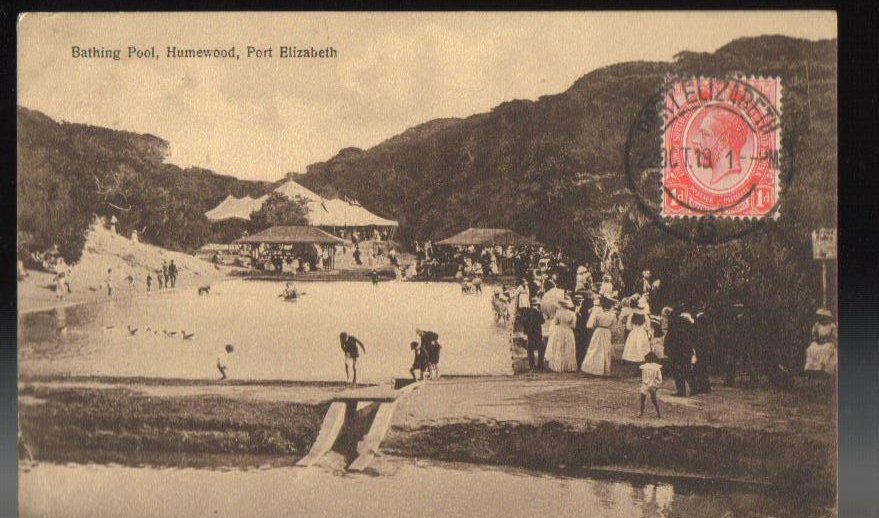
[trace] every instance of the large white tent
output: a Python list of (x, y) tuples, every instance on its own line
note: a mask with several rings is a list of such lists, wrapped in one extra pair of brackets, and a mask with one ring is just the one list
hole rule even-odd
[(268, 196), (267, 195), (257, 198), (248, 197), (236, 198), (230, 194), (217, 206), (205, 213), (209, 221), (220, 221), (230, 219), (238, 219), (249, 220), (251, 213), (260, 209)]
[[(372, 213), (355, 202), (338, 199), (327, 199), (315, 193), (293, 181), (288, 181), (274, 190), (292, 199), (297, 196), (307, 201), (309, 212), (308, 219), (310, 225), (324, 227), (366, 227), (370, 226), (387, 227), (395, 227), (399, 225), (396, 221), (380, 217)], [(249, 220), (252, 212), (258, 210), (266, 200), (267, 196), (253, 199), (249, 197), (237, 198), (230, 195), (217, 206), (206, 213), (207, 218), (211, 221), (218, 221), (235, 218)]]

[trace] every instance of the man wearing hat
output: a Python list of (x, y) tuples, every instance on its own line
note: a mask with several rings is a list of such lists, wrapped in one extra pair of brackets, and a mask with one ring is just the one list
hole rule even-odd
[(587, 289), (591, 289), (592, 279), (591, 274), (586, 266), (581, 265), (576, 268), (575, 291), (579, 292)]
[(520, 283), (514, 292), (513, 299), (515, 302), (515, 310), (513, 327), (514, 331), (521, 331), (522, 329), (523, 316), (531, 306), (531, 289), (526, 278), (521, 278)]
[(665, 337), (664, 351), (669, 361), (676, 388), (675, 396), (682, 397), (687, 396), (687, 385), (693, 388), (691, 361), (693, 356), (693, 348), (692, 344), (693, 328), (695, 321), (685, 304), (680, 304), (677, 311), (670, 315), (667, 333)]
[(545, 346), (543, 339), (542, 327), (544, 323), (544, 318), (540, 308), (540, 297), (535, 297), (531, 299), (530, 306), (522, 310), (521, 317), (524, 332), (527, 338), (527, 351), (529, 366), (532, 371), (543, 369), (544, 364)]
[(713, 362), (716, 331), (713, 316), (709, 314), (707, 305), (701, 303), (694, 312), (693, 316), (694, 320), (693, 335), (694, 360), (692, 364), (692, 374), (694, 385), (692, 389), (692, 394), (711, 393), (709, 374), (709, 364)]
[(587, 300), (583, 293), (576, 293), (573, 298), (575, 307), (575, 313), (577, 318), (574, 331), (575, 335), (577, 366), (581, 365), (586, 354), (591, 337), (592, 332), (587, 326), (590, 312), (593, 306), (592, 299)]

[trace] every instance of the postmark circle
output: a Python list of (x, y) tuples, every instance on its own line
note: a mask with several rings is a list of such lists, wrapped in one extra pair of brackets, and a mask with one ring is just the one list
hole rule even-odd
[[(705, 245), (723, 244), (764, 228), (779, 216), (780, 203), (777, 197), (756, 217), (724, 217), (724, 211), (760, 196), (758, 190), (772, 186), (776, 192), (787, 190), (794, 176), (795, 141), (785, 140), (785, 174), (781, 175), (780, 139), (776, 131), (775, 141), (768, 140), (770, 132), (760, 126), (763, 121), (745, 116), (742, 107), (734, 103), (701, 102), (682, 107), (671, 116), (663, 112), (672, 80), (667, 80), (647, 98), (629, 128), (623, 150), (624, 170), (628, 187), (640, 212), (649, 218), (655, 226), (676, 238)], [(707, 167), (718, 155), (710, 156), (701, 169), (695, 167), (696, 154), (694, 149), (700, 148), (700, 157), (706, 152), (716, 152), (708, 135), (698, 133), (714, 125), (716, 136), (724, 137), (723, 130), (735, 130), (735, 146), (740, 145), (738, 169), (731, 175), (725, 175), (729, 167), (711, 170)], [(718, 197), (722, 202), (712, 209), (676, 197), (677, 193), (664, 182), (665, 167), (675, 165), (675, 170), (705, 194)], [(764, 106), (778, 129), (781, 113), (765, 95), (746, 81), (736, 78), (710, 79), (738, 92), (739, 97)], [(668, 217), (663, 211), (664, 200), (678, 201), (690, 214), (686, 217)], [(666, 135), (677, 136), (681, 149), (688, 148), (690, 155), (682, 157), (671, 153), (664, 139)], [(720, 113), (729, 114), (726, 121), (715, 121)], [(735, 155), (719, 156), (728, 162)], [(729, 145), (731, 136), (727, 135), (723, 145)], [(777, 146), (774, 154), (770, 144)], [(716, 181), (712, 183), (712, 172)]]

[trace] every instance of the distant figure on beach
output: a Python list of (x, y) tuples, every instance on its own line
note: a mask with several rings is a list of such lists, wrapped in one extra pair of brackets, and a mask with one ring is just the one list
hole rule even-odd
[(425, 352), (417, 340), (410, 343), (410, 348), (414, 353), (413, 363), (409, 371), (412, 376), (413, 380), (416, 380), (416, 376), (415, 372), (416, 370), (420, 372), (419, 379), (424, 380), (424, 374), (428, 369), (428, 360)]
[[(340, 334), (340, 345), (345, 357), (345, 362), (346, 380), (350, 381), (355, 384), (357, 383), (357, 362), (359, 355), (358, 346), (362, 349), (364, 353), (366, 352), (364, 344), (354, 336), (348, 335), (345, 331)], [(349, 369), (349, 363), (351, 368)]]
[(176, 285), (176, 282), (178, 274), (178, 269), (173, 259), (172, 259), (168, 267), (168, 273), (170, 280), (171, 286), (173, 289)]
[(234, 351), (234, 346), (231, 344), (227, 344), (224, 349), (225, 353), (220, 355), (217, 359), (217, 367), (221, 374), (220, 380), (224, 380), (227, 379), (227, 370), (228, 372), (231, 356)]
[(661, 418), (661, 414), (657, 398), (657, 391), (662, 383), (661, 365), (659, 363), (658, 358), (652, 351), (645, 356), (645, 362), (639, 367), (641, 371), (640, 400), (640, 412), (638, 417), (643, 417), (645, 408), (646, 398), (649, 394), (652, 403), (656, 411), (657, 418)]
[(132, 289), (134, 288), (134, 278), (132, 274), (129, 274), (126, 278), (126, 279), (128, 282), (129, 288)]
[(151, 272), (148, 272), (146, 278), (146, 290), (147, 292), (151, 291), (152, 283), (152, 277)]
[(55, 294), (59, 301), (63, 300), (65, 292), (64, 293), (63, 279), (60, 273), (56, 273), (53, 279), (54, 287)]
[(158, 290), (164, 288), (164, 278), (162, 274), (162, 270), (158, 268), (155, 272), (156, 276), (157, 286)]
[(377, 285), (379, 281), (379, 279), (378, 272), (374, 269), (370, 272), (370, 277), (373, 285)]
[(438, 341), (439, 337), (436, 332), (416, 329), (416, 333), (420, 339), (421, 347), (425, 353), (427, 358), (429, 375), (431, 379), (439, 379), (440, 375), (438, 365), (440, 358), (440, 354), (441, 346)]
[(113, 269), (109, 269), (108, 268), (107, 273), (105, 280), (105, 284), (107, 291), (108, 297), (112, 297), (113, 293), (112, 270)]
[(68, 294), (71, 293), (70, 281), (71, 273), (71, 268), (61, 256), (57, 260), (55, 267), (55, 271), (58, 272), (61, 284)]
[(169, 272), (169, 268), (167, 262), (163, 260), (161, 271), (162, 280), (160, 282), (160, 287), (166, 287), (170, 286)]

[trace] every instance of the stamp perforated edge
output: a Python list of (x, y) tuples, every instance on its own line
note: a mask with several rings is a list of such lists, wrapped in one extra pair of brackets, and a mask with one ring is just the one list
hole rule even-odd
[[(666, 192), (665, 184), (666, 167), (660, 167), (659, 201), (661, 219), (682, 221), (689, 220), (696, 221), (708, 218), (715, 218), (733, 221), (778, 220), (781, 214), (782, 186), (780, 179), (782, 173), (781, 164), (783, 144), (783, 125), (781, 119), (776, 129), (777, 135), (777, 148), (779, 165), (774, 175), (773, 186), (776, 195), (775, 203), (768, 213), (764, 215), (750, 215), (717, 213), (695, 214), (666, 214), (665, 209), (665, 200)], [(780, 76), (735, 75), (732, 79), (742, 82), (766, 80), (775, 80), (778, 89), (776, 102), (780, 120), (783, 116), (783, 82)], [(714, 77), (699, 75), (668, 75), (665, 80), (663, 91), (667, 92), (670, 86), (676, 82), (691, 80), (696, 81), (715, 79)], [(659, 140), (660, 154), (665, 152), (666, 136), (664, 118), (660, 117), (659, 121), (661, 138)]]

